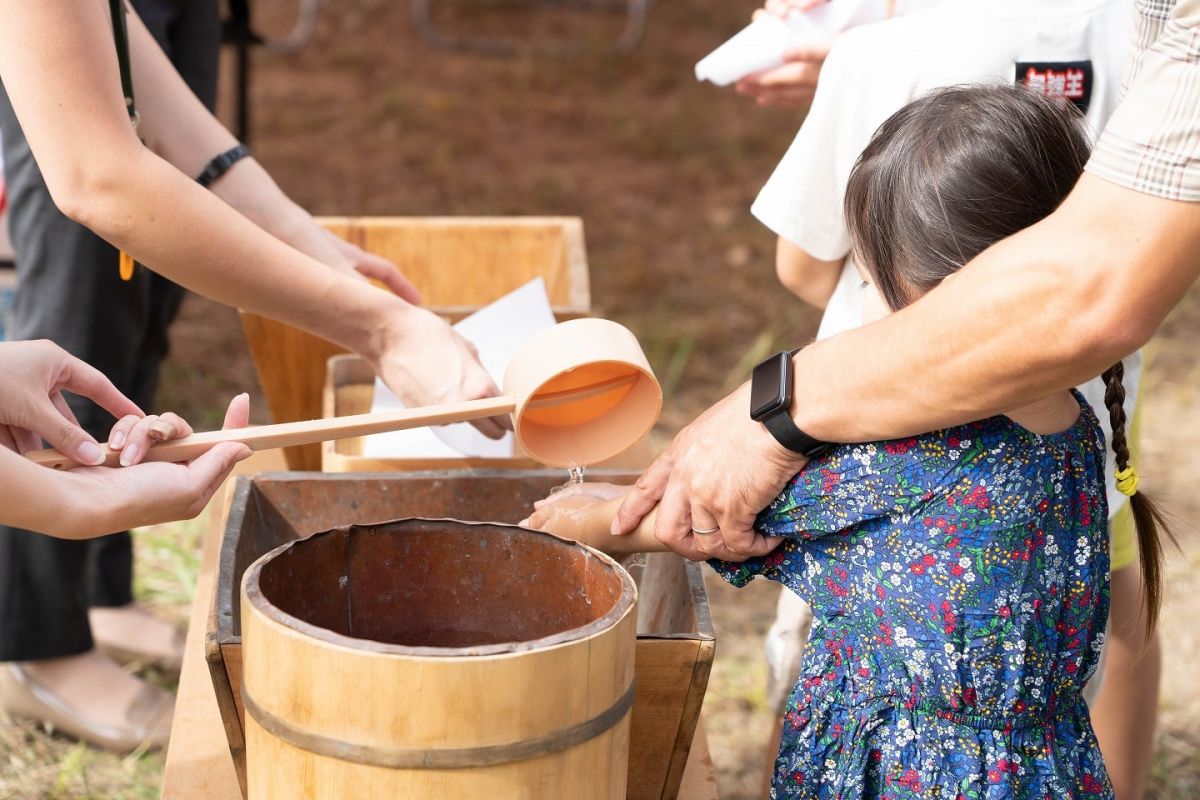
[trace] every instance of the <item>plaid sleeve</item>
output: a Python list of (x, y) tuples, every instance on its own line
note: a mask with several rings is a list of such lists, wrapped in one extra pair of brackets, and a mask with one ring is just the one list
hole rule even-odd
[(1135, 0), (1138, 17), (1124, 97), (1104, 131), (1086, 170), (1111, 182), (1141, 192), (1175, 200), (1200, 201), (1200, 0)]

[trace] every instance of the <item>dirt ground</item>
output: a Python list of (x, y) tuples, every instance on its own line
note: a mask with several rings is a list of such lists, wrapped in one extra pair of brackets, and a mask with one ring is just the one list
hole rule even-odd
[[(816, 314), (778, 288), (772, 271), (773, 239), (746, 211), (801, 120), (797, 113), (759, 110), (731, 93), (695, 83), (690, 70), (697, 59), (744, 23), (755, 3), (672, 0), (654, 6), (642, 45), (627, 58), (600, 52), (566, 58), (530, 52), (502, 59), (433, 49), (418, 38), (405, 3), (388, 0), (347, 0), (324, 7), (313, 43), (296, 55), (255, 55), (253, 138), (255, 153), (293, 198), (317, 214), (436, 215), (574, 214), (585, 220), (595, 313), (622, 321), (638, 333), (668, 393), (661, 440), (746, 377), (749, 365), (779, 346), (803, 343), (815, 332)], [(1194, 533), (1200, 521), (1200, 424), (1200, 362), (1195, 358), (1200, 312), (1198, 289), (1162, 329), (1149, 375), (1145, 480), (1175, 515), (1184, 552), (1172, 557), (1163, 622), (1167, 651), (1154, 797), (1175, 800), (1200, 796), (1200, 696), (1196, 667), (1200, 652), (1200, 550)], [(755, 798), (767, 732), (761, 640), (774, 612), (775, 588), (763, 583), (739, 592), (715, 581), (708, 583), (718, 635), (718, 656), (704, 709), (723, 798)], [(155, 797), (161, 758), (152, 754), (112, 759), (25, 725), (0, 726), (0, 797)], [(219, 423), (221, 402), (237, 391), (258, 389), (234, 313), (193, 297), (176, 327), (159, 405), (184, 412), (202, 428)], [(446, 31), (508, 36), (525, 44), (561, 40), (606, 42), (618, 31), (619, 17), (512, 10), (518, 0), (450, 0), (433, 4)], [(166, 614), (183, 619), (195, 565), (195, 523), (156, 529), (139, 538), (140, 592)], [(281, 31), (289, 25), (292, 2), (262, 0), (254, 5), (264, 30)], [(259, 401), (254, 416), (267, 419)]]

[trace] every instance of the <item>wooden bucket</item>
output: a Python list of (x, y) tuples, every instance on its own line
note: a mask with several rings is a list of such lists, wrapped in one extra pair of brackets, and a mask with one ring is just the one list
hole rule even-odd
[(636, 587), (629, 575), (605, 555), (565, 540), (513, 526), (422, 519), (339, 528), (278, 547), (248, 568), (242, 584), (243, 656), (248, 795), (250, 800), (363, 797), (444, 798), (623, 798), (626, 790), (630, 710), (633, 703)]

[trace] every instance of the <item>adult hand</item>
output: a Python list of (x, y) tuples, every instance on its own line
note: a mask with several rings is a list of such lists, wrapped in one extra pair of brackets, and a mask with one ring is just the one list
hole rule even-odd
[[(499, 394), (499, 389), (479, 362), (476, 348), (449, 325), (445, 320), (426, 310), (410, 306), (390, 320), (387, 330), (381, 332), (381, 346), (377, 355), (370, 357), (376, 372), (408, 407), (415, 407), (492, 397)], [(513, 427), (508, 416), (475, 420), (471, 423), (485, 435), (496, 440)]]
[(394, 263), (377, 255), (369, 253), (328, 231), (324, 231), (339, 257), (345, 260), (354, 271), (366, 278), (377, 280), (399, 297), (414, 305), (419, 305), (422, 300), (419, 290), (415, 286)]
[(740, 94), (753, 98), (758, 106), (767, 107), (807, 108), (812, 103), (818, 83), (821, 68), (830, 50), (824, 46), (811, 46), (789, 50), (784, 57), (784, 63), (780, 66), (751, 75), (738, 81), (736, 91)]
[(40, 439), (44, 439), (54, 448), (83, 464), (92, 465), (103, 462), (103, 454), (96, 440), (82, 428), (61, 394), (65, 389), (90, 399), (116, 417), (142, 417), (144, 413), (97, 370), (47, 340), (0, 343), (0, 445), (21, 453), (41, 448)]
[[(189, 425), (173, 415), (164, 415), (153, 422), (125, 427), (127, 420), (118, 421), (118, 428), (125, 431), (126, 441), (121, 461), (132, 465), (117, 468), (99, 467), (81, 467), (62, 473), (52, 473), (74, 483), (68, 496), (78, 509), (70, 515), (83, 520), (82, 529), (73, 531), (73, 538), (98, 535), (134, 527), (192, 518), (200, 513), (236, 464), (252, 453), (246, 445), (234, 442), (220, 443), (188, 463), (139, 462), (146, 450), (139, 450), (133, 459), (126, 457), (134, 443), (154, 439), (160, 440), (185, 436), (192, 432)], [(224, 429), (245, 427), (248, 421), (249, 395), (241, 394), (232, 399), (225, 416)]]
[(755, 11), (753, 17), (757, 19), (764, 15), (774, 16), (782, 19), (794, 12), (802, 12), (829, 1), (830, 0), (766, 0), (763, 8)]
[[(685, 427), (639, 479), (613, 521), (612, 533), (628, 534), (658, 505), (655, 537), (676, 552), (694, 561), (714, 557), (736, 562), (767, 553), (778, 545), (780, 537), (767, 537), (754, 531), (756, 515), (770, 503), (807, 460), (780, 446), (763, 426), (749, 418), (750, 386), (748, 382)], [(718, 529), (710, 534), (695, 534), (694, 530)]]
[[(822, 66), (829, 52), (828, 46), (811, 46), (792, 49), (785, 54), (783, 65), (740, 79), (736, 86), (736, 92), (753, 98), (759, 106), (806, 108), (812, 103)], [(765, 16), (784, 18), (792, 12), (801, 12), (828, 0), (768, 0), (765, 7), (755, 12), (754, 18), (759, 19)]]

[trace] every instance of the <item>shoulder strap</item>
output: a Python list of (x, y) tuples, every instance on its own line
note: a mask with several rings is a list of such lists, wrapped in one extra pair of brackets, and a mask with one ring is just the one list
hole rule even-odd
[(126, 106), (131, 121), (136, 128), (138, 120), (138, 114), (135, 105), (130, 60), (129, 42), (125, 17), (126, 9), (124, 0), (109, 0), (112, 19), (113, 32), (117, 53), (122, 88)]

